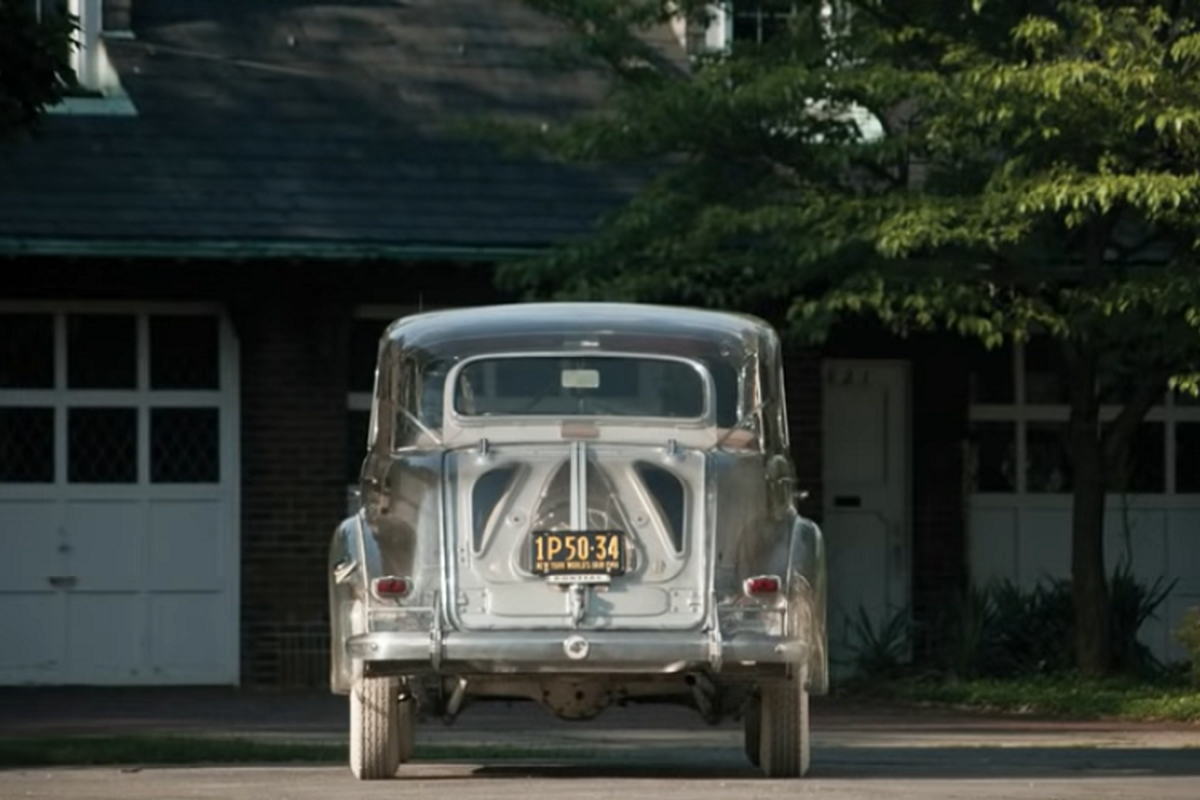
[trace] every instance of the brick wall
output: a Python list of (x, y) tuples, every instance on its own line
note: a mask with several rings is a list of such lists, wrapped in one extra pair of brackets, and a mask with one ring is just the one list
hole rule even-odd
[(345, 334), (350, 310), (341, 302), (263, 297), (235, 306), (235, 320), (241, 344), (242, 400), (242, 673), (246, 683), (307, 682), (314, 661), (323, 661), (326, 644), (320, 636), (327, 626), (325, 567), (329, 538), (345, 511), (346, 359)]
[(346, 511), (347, 382), (349, 369), (349, 328), (354, 305), (415, 305), (420, 298), (428, 305), (490, 303), (489, 270), (480, 266), (466, 273), (448, 265), (431, 265), (424, 270), (411, 266), (357, 266), (351, 282), (343, 272), (296, 271), (286, 284), (306, 291), (244, 292), (232, 306), (242, 352), (242, 678), (247, 685), (326, 686), (328, 679), (327, 555), (330, 538)]
[(918, 652), (926, 652), (937, 643), (934, 638), (939, 618), (945, 610), (956, 607), (957, 593), (964, 587), (967, 576), (966, 543), (966, 510), (963, 492), (963, 440), (965, 435), (968, 406), (967, 364), (962, 343), (956, 341), (929, 342), (913, 349), (912, 396), (913, 527), (913, 609), (915, 618), (923, 623), (917, 630)]

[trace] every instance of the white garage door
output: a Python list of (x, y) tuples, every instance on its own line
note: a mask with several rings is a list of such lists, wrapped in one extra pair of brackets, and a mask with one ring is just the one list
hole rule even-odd
[(27, 307), (3, 306), (0, 315), (0, 684), (159, 684), (236, 683), (238, 679), (237, 390), (236, 344), (231, 328), (215, 309), (168, 307), (157, 308)]

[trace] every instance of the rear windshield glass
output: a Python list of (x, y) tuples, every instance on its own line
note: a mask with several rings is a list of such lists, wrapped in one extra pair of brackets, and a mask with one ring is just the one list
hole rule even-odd
[(470, 416), (513, 415), (658, 417), (663, 418), (697, 418), (705, 413), (705, 385), (700, 373), (686, 363), (655, 358), (623, 357), (569, 357), (534, 356), (484, 359), (470, 363), (460, 372), (454, 391), (454, 407), (459, 414)]

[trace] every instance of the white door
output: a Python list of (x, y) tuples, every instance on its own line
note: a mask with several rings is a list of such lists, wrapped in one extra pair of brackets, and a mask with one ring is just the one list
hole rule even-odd
[(911, 584), (908, 509), (909, 503), (908, 370), (906, 364), (889, 362), (830, 361), (823, 364), (823, 527), (827, 543), (829, 607), (828, 612), (831, 669), (836, 676), (852, 673), (855, 651), (863, 643), (856, 630), (863, 610), (877, 635), (898, 611), (907, 610)]
[(59, 308), (44, 306), (0, 307), (0, 643), (0, 684), (135, 684), (236, 683), (238, 679), (237, 394), (236, 346), (230, 325), (213, 309), (90, 307)]

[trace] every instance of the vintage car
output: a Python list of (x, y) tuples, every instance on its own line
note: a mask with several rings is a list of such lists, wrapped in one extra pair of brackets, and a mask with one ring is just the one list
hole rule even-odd
[(742, 718), (746, 756), (769, 777), (803, 777), (810, 763), (808, 696), (827, 692), (825, 556), (820, 528), (796, 512), (779, 337), (758, 318), (703, 310), (616, 303), (545, 303), (471, 308), (418, 314), (392, 323), (380, 341), (370, 426), (361, 476), (361, 510), (335, 530), (330, 551), (331, 689), (350, 698), (350, 767), (357, 779), (391, 778), (412, 752), (416, 714), (443, 716), (449, 723), (473, 699), (531, 699), (561, 718), (587, 720), (615, 703), (683, 703), (711, 722)]

